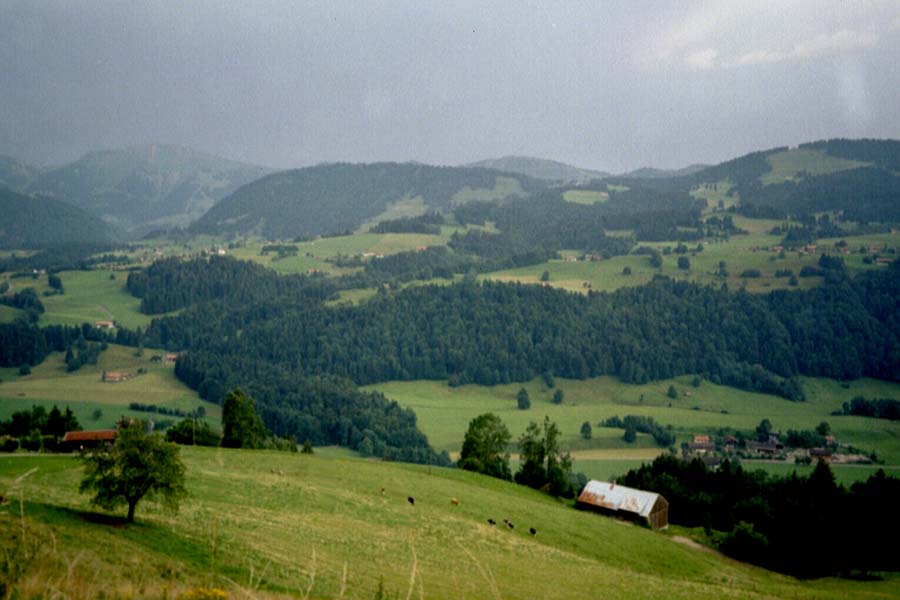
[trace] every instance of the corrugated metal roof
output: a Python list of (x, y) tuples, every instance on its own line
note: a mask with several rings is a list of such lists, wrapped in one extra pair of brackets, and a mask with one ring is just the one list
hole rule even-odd
[(607, 482), (592, 480), (586, 485), (577, 501), (613, 510), (621, 510), (638, 514), (643, 517), (648, 517), (653, 507), (660, 495), (656, 493), (639, 490)]

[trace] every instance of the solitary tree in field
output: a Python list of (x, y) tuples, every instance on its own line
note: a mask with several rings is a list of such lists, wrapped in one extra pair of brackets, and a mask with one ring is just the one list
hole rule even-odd
[(510, 433), (500, 418), (492, 413), (485, 413), (474, 418), (470, 423), (465, 436), (458, 465), (461, 468), (508, 480), (511, 478), (507, 448), (511, 438)]
[(527, 391), (525, 388), (521, 388), (517, 395), (517, 405), (520, 410), (526, 410), (530, 408), (531, 404), (529, 396)]
[(160, 498), (164, 504), (176, 512), (179, 501), (187, 495), (184, 485), (185, 467), (179, 457), (179, 448), (176, 444), (164, 441), (161, 435), (146, 433), (144, 423), (135, 421), (119, 429), (115, 445), (110, 449), (97, 449), (83, 456), (85, 469), (79, 490), (83, 493), (94, 493), (91, 503), (107, 510), (112, 510), (123, 504), (128, 506), (127, 521), (133, 523), (136, 506), (144, 498)]
[(673, 386), (675, 385), (670, 385), (667, 391), (667, 396), (670, 398), (674, 399), (678, 397), (677, 389)]
[(677, 261), (677, 265), (679, 269), (686, 270), (690, 270), (690, 259), (685, 256), (680, 256)]
[(592, 436), (592, 427), (590, 421), (585, 421), (581, 427), (581, 434), (584, 439), (590, 440)]
[(243, 390), (237, 389), (228, 394), (223, 402), (222, 415), (223, 435), (221, 445), (225, 447), (238, 448), (260, 448), (267, 437), (267, 431), (259, 416), (255, 412), (253, 398), (244, 394)]
[(552, 402), (558, 405), (563, 403), (564, 397), (564, 393), (562, 389), (557, 389), (554, 393), (552, 398)]

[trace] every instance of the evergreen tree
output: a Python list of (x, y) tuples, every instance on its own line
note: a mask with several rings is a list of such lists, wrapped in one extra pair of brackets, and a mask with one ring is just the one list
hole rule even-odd
[(521, 388), (517, 394), (517, 405), (520, 410), (526, 410), (531, 407), (531, 403), (529, 395), (525, 388)]

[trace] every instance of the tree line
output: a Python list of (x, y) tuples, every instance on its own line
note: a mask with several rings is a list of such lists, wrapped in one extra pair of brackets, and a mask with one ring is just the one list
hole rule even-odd
[(762, 471), (749, 472), (726, 459), (717, 470), (708, 470), (699, 458), (687, 463), (672, 456), (661, 456), (649, 464), (628, 472), (619, 482), (625, 485), (662, 494), (669, 503), (669, 522), (689, 527), (703, 527), (711, 534), (721, 550), (732, 557), (800, 577), (863, 574), (871, 571), (900, 569), (900, 561), (895, 553), (883, 551), (884, 546), (872, 538), (877, 527), (877, 537), (887, 542), (900, 534), (900, 527), (890, 516), (900, 497), (900, 479), (889, 477), (881, 470), (864, 482), (854, 483), (849, 490), (837, 484), (827, 464), (820, 461), (808, 478), (794, 474), (784, 477), (771, 476)]

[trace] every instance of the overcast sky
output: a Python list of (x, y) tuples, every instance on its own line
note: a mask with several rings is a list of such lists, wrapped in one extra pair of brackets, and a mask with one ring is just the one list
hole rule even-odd
[(277, 167), (303, 166), (325, 161), (415, 160), (438, 164), (453, 164), (510, 154), (546, 157), (598, 169), (621, 171), (641, 166), (678, 167), (697, 162), (713, 163), (754, 150), (830, 137), (900, 137), (900, 1), (858, 1), (635, 2), (437, 1), (390, 2), (202, 1), (0, 0), (0, 152), (38, 165), (72, 160), (88, 150), (154, 143), (181, 144), (239, 160)]

